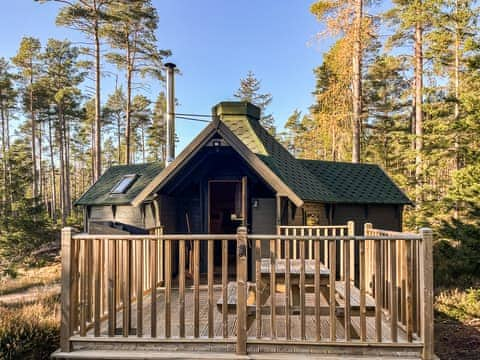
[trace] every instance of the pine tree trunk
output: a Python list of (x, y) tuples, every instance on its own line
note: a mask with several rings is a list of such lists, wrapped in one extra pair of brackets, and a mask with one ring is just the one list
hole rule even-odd
[(125, 161), (126, 164), (130, 164), (131, 156), (131, 149), (130, 145), (131, 141), (131, 103), (132, 83), (131, 85), (132, 79), (132, 73), (130, 48), (127, 44), (127, 68), (126, 72), (127, 80), (127, 85), (126, 108), (126, 119), (125, 140), (126, 142)]
[(7, 160), (6, 137), (6, 125), (5, 106), (3, 100), (2, 90), (0, 87), (0, 97), (2, 100), (0, 112), (1, 116), (2, 143), (2, 177), (3, 181), (1, 191), (2, 189), (2, 199), (1, 214), (5, 216), (7, 205), (6, 207), (7, 199), (6, 197), (7, 193)]
[[(461, 167), (460, 153), (457, 129), (458, 129), (459, 120), (460, 116), (460, 106), (459, 102), (460, 90), (460, 40), (459, 27), (457, 22), (455, 25), (455, 40), (454, 55), (455, 59), (454, 68), (454, 85), (455, 95), (454, 118), (454, 122), (455, 130), (454, 141), (455, 163), (455, 170), (459, 170)], [(458, 220), (459, 210), (459, 202), (456, 200), (454, 210), (454, 218)], [(455, 15), (457, 15), (458, 9), (458, 0), (455, 0)]]
[(64, 137), (64, 120), (62, 104), (58, 104), (59, 129), (59, 134), (58, 134), (60, 153), (59, 151), (60, 163), (60, 189), (61, 199), (62, 221), (62, 226), (66, 226), (67, 214), (66, 187), (66, 171), (65, 160), (66, 156)]
[(145, 130), (143, 124), (141, 127), (141, 133), (142, 151), (142, 162), (145, 163), (146, 161), (146, 154), (145, 137)]
[[(460, 38), (459, 31), (457, 23), (455, 34), (455, 45), (454, 54), (455, 58), (454, 71), (454, 81), (455, 97), (454, 116), (454, 120), (455, 128), (458, 124), (460, 113), (459, 102), (460, 80)], [(458, 170), (461, 168), (460, 160), (459, 147), (458, 136), (456, 132), (455, 137), (454, 145), (455, 157), (455, 169)], [(455, 5), (458, 7), (458, 0)]]
[(55, 222), (56, 220), (56, 202), (57, 204), (56, 191), (57, 193), (56, 184), (55, 164), (54, 157), (53, 137), (52, 134), (52, 122), (49, 114), (48, 120), (49, 124), (49, 134), (50, 154), (51, 180), (51, 216), (53, 221)]
[[(31, 140), (32, 162), (32, 173), (33, 177), (32, 182), (32, 194), (35, 205), (37, 201), (38, 191), (38, 181), (36, 151), (36, 127), (34, 109), (33, 78), (33, 75), (31, 75), (30, 78), (29, 102), (31, 121)], [(31, 69), (33, 68), (33, 64), (31, 64)]]
[(43, 135), (42, 122), (39, 123), (38, 134), (38, 161), (39, 165), (38, 169), (39, 187), (39, 192), (41, 196), (44, 205), (45, 203), (46, 205), (46, 198), (44, 192), (44, 179), (42, 165), (42, 137)]
[(67, 218), (71, 215), (71, 187), (70, 164), (70, 126), (68, 120), (64, 117), (64, 134), (65, 156), (65, 183), (66, 205), (65, 209)]
[(353, 52), (353, 79), (352, 83), (353, 101), (353, 128), (352, 151), (352, 163), (360, 163), (360, 157), (361, 147), (360, 143), (361, 129), (361, 105), (362, 101), (361, 88), (361, 59), (362, 55), (361, 44), (361, 30), (363, 7), (363, 0), (356, 0), (355, 5), (355, 22)]
[(118, 164), (120, 164), (122, 163), (121, 158), (121, 116), (118, 116), (117, 119), (117, 143), (118, 149), (117, 147)]
[(415, 28), (415, 54), (414, 56), (415, 64), (415, 142), (416, 157), (415, 159), (416, 201), (417, 209), (420, 210), (423, 198), (422, 194), (423, 186), (423, 158), (422, 154), (423, 150), (423, 76), (423, 31), (421, 21), (417, 20)]
[[(95, 105), (95, 115), (94, 138), (94, 160), (93, 169), (94, 167), (93, 176), (93, 183), (100, 177), (101, 173), (101, 104), (101, 72), (100, 65), (101, 67), (100, 41), (99, 37), (98, 21), (95, 21), (95, 28), (94, 32), (95, 42), (95, 80), (96, 84)], [(94, 1), (94, 6), (96, 9), (96, 1)]]

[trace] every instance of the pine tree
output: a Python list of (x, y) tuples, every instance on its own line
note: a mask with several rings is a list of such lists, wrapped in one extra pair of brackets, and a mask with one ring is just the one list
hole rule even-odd
[(273, 99), (271, 93), (261, 93), (261, 81), (256, 78), (255, 74), (251, 71), (249, 71), (246, 77), (240, 80), (240, 86), (233, 96), (242, 101), (246, 101), (251, 103), (257, 106), (261, 109), (261, 115), (260, 122), (264, 128), (274, 135), (275, 132), (274, 119), (271, 114), (265, 114), (267, 108), (271, 103)]
[(120, 86), (108, 97), (107, 102), (104, 108), (104, 116), (112, 125), (114, 131), (116, 142), (117, 154), (116, 158), (117, 164), (122, 164), (122, 135), (124, 132), (125, 115), (126, 101), (125, 95), (121, 86)]
[(80, 91), (77, 86), (84, 80), (84, 73), (80, 72), (77, 64), (78, 60), (79, 52), (78, 48), (71, 46), (70, 41), (62, 41), (49, 39), (42, 57), (45, 65), (45, 81), (48, 82), (51, 93), (51, 99), (55, 102), (56, 138), (58, 141), (60, 172), (60, 183), (62, 218), (62, 225), (66, 224), (67, 219), (70, 215), (71, 211), (70, 162), (70, 125), (72, 120), (79, 118), (78, 108)]
[[(147, 148), (147, 129), (152, 126), (152, 112), (150, 108), (151, 103), (149, 99), (142, 95), (136, 95), (132, 102), (132, 123), (134, 130), (135, 141), (136, 147), (140, 150), (141, 158), (141, 162), (144, 163), (146, 162)], [(133, 152), (135, 153), (139, 151)]]
[(9, 156), (10, 150), (10, 119), (14, 110), (17, 98), (17, 93), (14, 87), (14, 75), (11, 70), (9, 62), (4, 58), (0, 58), (0, 101), (1, 141), (2, 173), (2, 180), (0, 189), (1, 193), (1, 198), (0, 215), (5, 216), (11, 212), (12, 206), (12, 201), (10, 189), (12, 185), (11, 176), (11, 164)]
[(131, 122), (134, 79), (135, 74), (145, 75), (149, 73), (158, 79), (162, 79), (161, 65), (164, 57), (169, 55), (170, 51), (158, 50), (155, 32), (158, 26), (158, 15), (150, 0), (139, 0), (134, 2), (127, 0), (115, 0), (108, 7), (108, 14), (111, 19), (105, 28), (105, 33), (108, 41), (113, 49), (117, 50), (106, 55), (107, 60), (124, 70), (126, 75), (126, 107), (125, 112), (126, 116), (125, 133), (125, 163), (130, 163), (132, 156), (131, 148), (132, 136), (132, 126)]
[(103, 27), (105, 23), (108, 19), (105, 11), (107, 6), (111, 4), (113, 0), (83, 0), (68, 2), (61, 0), (40, 0), (41, 2), (52, 1), (58, 2), (66, 5), (61, 9), (57, 17), (57, 25), (64, 26), (82, 32), (92, 42), (91, 47), (86, 49), (87, 53), (94, 58), (93, 67), (95, 83), (95, 115), (93, 139), (92, 154), (94, 161), (92, 182), (95, 182), (101, 174), (102, 169), (101, 160), (101, 60), (101, 42)]
[(368, 69), (365, 79), (364, 93), (365, 97), (365, 106), (369, 115), (366, 121), (366, 133), (365, 156), (367, 161), (382, 165), (384, 169), (392, 174), (398, 175), (405, 171), (408, 165), (410, 121), (410, 112), (411, 102), (409, 98), (409, 82), (405, 79), (406, 63), (402, 58), (382, 54), (377, 57)]
[(24, 37), (21, 42), (17, 54), (12, 58), (12, 62), (19, 68), (23, 86), (23, 95), (25, 99), (25, 104), (30, 116), (31, 140), (32, 168), (32, 197), (36, 200), (39, 194), (38, 191), (38, 177), (37, 154), (36, 148), (37, 138), (37, 131), (36, 116), (35, 101), (34, 84), (40, 71), (39, 56), (40, 58), (41, 45), (38, 39), (31, 37)]
[(368, 36), (372, 33), (372, 28), (369, 19), (365, 19), (363, 14), (364, 0), (320, 0), (311, 5), (310, 11), (316, 16), (318, 20), (326, 24), (326, 31), (323, 35), (328, 34), (336, 36), (341, 35), (349, 45), (347, 51), (351, 58), (352, 70), (351, 74), (352, 100), (352, 105), (351, 109), (352, 117), (352, 162), (356, 163), (360, 162), (361, 146), (362, 112), (362, 61), (363, 53)]
[(165, 124), (166, 102), (166, 97), (163, 91), (159, 93), (159, 94), (155, 102), (152, 117), (152, 125), (147, 130), (148, 138), (147, 142), (150, 153), (149, 159), (153, 161), (159, 161), (165, 164), (166, 158), (166, 128)]

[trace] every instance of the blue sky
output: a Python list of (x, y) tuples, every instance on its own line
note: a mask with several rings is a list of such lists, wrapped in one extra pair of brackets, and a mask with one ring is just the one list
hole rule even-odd
[[(313, 40), (314, 35), (319, 31), (321, 26), (309, 12), (309, 7), (313, 0), (234, 0), (204, 0), (200, 1), (184, 0), (152, 0), (160, 15), (158, 38), (159, 47), (172, 50), (173, 55), (169, 60), (176, 63), (183, 75), (177, 77), (176, 94), (180, 104), (176, 112), (209, 114), (212, 106), (219, 101), (232, 99), (232, 94), (238, 87), (240, 79), (251, 69), (262, 82), (262, 90), (273, 94), (273, 101), (269, 109), (274, 116), (278, 127), (282, 127), (289, 115), (296, 109), (306, 111), (313, 100), (312, 93), (315, 82), (312, 70), (321, 63), (323, 53), (332, 42), (324, 40), (320, 43)], [(59, 6), (53, 3), (39, 4), (31, 0), (2, 1), (3, 14), (0, 29), (2, 35), (0, 56), (10, 57), (14, 55), (22, 36), (36, 36), (44, 43), (51, 37), (70, 40), (74, 42), (84, 40), (80, 34), (55, 25), (55, 18)], [(204, 124), (178, 119), (177, 132), (180, 139), (179, 151), (203, 128)], [(149, 81), (149, 86), (143, 92), (154, 100), (161, 86)], [(106, 77), (102, 91), (104, 100), (113, 87), (114, 79)]]

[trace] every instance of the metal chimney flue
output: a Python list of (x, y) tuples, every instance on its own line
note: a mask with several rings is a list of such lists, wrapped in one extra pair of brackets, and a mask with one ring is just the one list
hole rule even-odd
[(166, 103), (166, 165), (168, 165), (174, 160), (175, 156), (175, 94), (174, 73), (176, 65), (172, 63), (166, 63), (165, 65), (167, 77), (166, 75), (167, 100)]

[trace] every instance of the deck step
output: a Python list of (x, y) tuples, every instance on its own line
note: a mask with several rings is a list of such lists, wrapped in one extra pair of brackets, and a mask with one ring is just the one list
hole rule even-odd
[(296, 353), (298, 354), (286, 353), (256, 353), (245, 355), (236, 355), (235, 353), (205, 352), (166, 352), (158, 351), (154, 352), (148, 351), (122, 351), (100, 350), (78, 350), (67, 353), (58, 351), (52, 354), (52, 359), (76, 359), (80, 360), (85, 359), (124, 360), (130, 359), (135, 360), (137, 359), (154, 360), (175, 359), (182, 360), (195, 358), (201, 360), (213, 359), (220, 360), (285, 360), (289, 359), (316, 360), (324, 359), (333, 360), (356, 360), (379, 359), (384, 360), (413, 359), (420, 359), (420, 357), (379, 356), (355, 355), (316, 354)]

